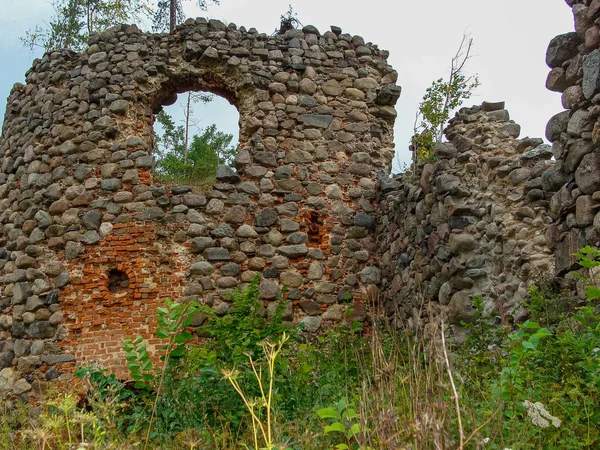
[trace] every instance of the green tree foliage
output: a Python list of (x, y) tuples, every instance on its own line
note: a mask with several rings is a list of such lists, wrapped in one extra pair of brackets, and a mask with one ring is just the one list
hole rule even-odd
[(480, 84), (477, 76), (466, 76), (463, 71), (466, 63), (471, 55), (473, 40), (465, 35), (456, 54), (452, 59), (450, 73), (448, 79), (441, 78), (433, 82), (426, 92), (420, 104), (415, 120), (414, 133), (411, 142), (415, 162), (425, 162), (433, 159), (433, 149), (436, 143), (441, 141), (443, 137), (443, 129), (450, 116), (450, 113), (462, 105), (464, 101), (470, 98), (474, 89)]
[(21, 38), (23, 44), (33, 50), (36, 47), (40, 47), (47, 51), (62, 49), (68, 49), (76, 51), (80, 51), (84, 49), (91, 34), (102, 31), (117, 24), (136, 22), (151, 14), (151, 10), (149, 0), (52, 0), (51, 3), (55, 12), (48, 23), (38, 25), (33, 29), (26, 32), (25, 36)]
[(155, 152), (157, 156), (156, 172), (166, 181), (191, 182), (195, 183), (215, 178), (217, 165), (222, 164), (232, 164), (236, 153), (236, 148), (232, 145), (233, 135), (218, 131), (214, 124), (202, 129), (198, 135), (193, 136), (187, 154), (187, 161), (185, 161), (185, 127), (181, 125), (177, 126), (167, 113), (162, 112), (157, 115), (157, 121), (163, 126), (163, 135), (155, 137)]
[(182, 23), (186, 18), (180, 1), (176, 0), (158, 0), (157, 8), (154, 13), (152, 30), (155, 32), (166, 32), (171, 31), (171, 8), (174, 7), (175, 9), (176, 23), (172, 25), (173, 29), (178, 23)]

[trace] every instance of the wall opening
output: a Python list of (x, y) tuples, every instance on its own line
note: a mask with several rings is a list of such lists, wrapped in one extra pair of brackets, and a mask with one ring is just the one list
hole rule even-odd
[(315, 247), (320, 246), (324, 243), (324, 239), (326, 235), (324, 229), (324, 225), (327, 215), (314, 210), (310, 210), (305, 214), (304, 219), (308, 226), (307, 225), (308, 243)]
[(111, 293), (117, 293), (129, 288), (130, 282), (128, 275), (124, 272), (120, 270), (116, 269), (111, 269), (108, 274), (108, 288)]
[(186, 185), (197, 187), (211, 186), (215, 181), (217, 166), (221, 164), (233, 166), (239, 143), (239, 114), (237, 108), (231, 104), (230, 98), (202, 91), (191, 90), (170, 95), (164, 98), (160, 107), (155, 107), (154, 138), (155, 174), (163, 183)]

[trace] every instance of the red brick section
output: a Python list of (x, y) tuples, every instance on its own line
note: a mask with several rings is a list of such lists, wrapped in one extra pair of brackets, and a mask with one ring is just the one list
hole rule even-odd
[[(79, 366), (93, 362), (122, 376), (126, 375), (123, 343), (126, 338), (141, 336), (147, 341), (150, 352), (163, 341), (155, 337), (156, 319), (156, 309), (168, 298), (177, 299), (183, 295), (185, 273), (190, 264), (174, 246), (170, 238), (159, 239), (158, 232), (182, 228), (178, 224), (163, 226), (152, 223), (115, 224), (113, 231), (97, 245), (87, 247), (85, 252), (77, 259), (67, 263), (72, 283), (61, 292), (61, 305), (64, 313), (67, 338), (62, 344), (67, 352), (74, 355)], [(129, 277), (129, 287), (112, 293), (109, 289), (109, 272), (114, 269), (124, 272)]]

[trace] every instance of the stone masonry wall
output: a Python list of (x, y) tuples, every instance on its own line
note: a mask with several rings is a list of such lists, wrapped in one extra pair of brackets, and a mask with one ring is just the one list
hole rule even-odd
[(454, 328), (457, 341), (461, 339), (460, 321), (468, 322), (474, 319), (473, 295), (482, 295), (486, 312), (498, 311), (518, 316), (529, 286), (533, 280), (552, 273), (552, 258), (545, 242), (545, 229), (551, 221), (547, 213), (549, 200), (542, 188), (542, 174), (554, 166), (551, 149), (540, 139), (518, 139), (520, 126), (511, 121), (503, 103), (484, 103), (480, 106), (464, 108), (450, 122), (445, 132), (449, 142), (440, 144), (435, 149), (436, 162), (420, 166), (416, 174), (408, 172), (394, 178), (381, 180), (381, 207), (383, 216), (377, 231), (381, 254), (383, 307), (387, 316), (396, 320), (398, 326), (416, 326), (417, 321), (427, 321), (430, 312), (437, 316), (441, 313)]
[[(55, 379), (79, 364), (95, 361), (117, 370), (123, 366), (122, 341), (127, 336), (152, 337), (156, 307), (166, 298), (196, 297), (224, 315), (231, 304), (228, 291), (262, 275), (260, 291), (267, 311), (273, 311), (278, 301), (286, 302), (286, 319), (300, 322), (310, 332), (347, 320), (365, 320), (367, 294), (380, 282), (375, 235), (376, 169), (388, 170), (393, 154), (394, 105), (400, 94), (396, 73), (386, 62), (388, 53), (336, 27), (322, 34), (313, 26), (272, 36), (213, 20), (195, 19), (177, 28), (175, 35), (141, 33), (136, 26), (120, 26), (91, 37), (86, 53), (53, 52), (35, 61), (23, 84), (16, 84), (9, 95), (0, 144), (0, 389), (26, 398), (35, 378)], [(240, 128), (237, 172), (223, 166), (218, 169), (217, 182), (207, 193), (196, 192), (187, 186), (165, 187), (151, 176), (154, 114), (187, 90), (212, 92), (228, 99), (240, 112)], [(351, 305), (352, 317), (344, 312)]]
[(544, 189), (551, 197), (550, 211), (554, 221), (547, 231), (547, 240), (555, 255), (557, 274), (563, 275), (576, 266), (572, 254), (585, 245), (600, 246), (600, 23), (600, 0), (567, 0), (574, 17), (575, 31), (558, 36), (550, 42), (545, 60), (551, 69), (546, 82), (547, 89), (562, 93), (562, 104), (565, 110), (551, 118), (546, 128), (546, 137), (553, 143), (552, 148), (557, 161), (556, 167), (544, 174)]

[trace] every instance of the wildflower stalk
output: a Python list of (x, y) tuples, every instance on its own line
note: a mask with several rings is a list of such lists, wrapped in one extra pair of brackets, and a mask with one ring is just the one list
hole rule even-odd
[[(254, 411), (255, 401), (247, 398), (237, 380), (238, 373), (235, 369), (231, 371), (224, 371), (222, 372), (224, 376), (232, 385), (235, 390), (243, 401), (247, 409), (251, 414), (255, 447), (258, 448), (258, 433), (257, 424), (260, 429), (263, 438), (267, 443), (267, 434), (262, 423)], [(259, 385), (261, 384), (260, 379), (259, 379)]]
[(248, 399), (242, 389), (237, 379), (239, 372), (235, 370), (226, 370), (222, 371), (225, 378), (229, 381), (244, 403), (251, 416), (255, 448), (258, 449), (258, 430), (259, 428), (267, 450), (273, 449), (272, 426), (272, 403), (275, 365), (277, 358), (282, 350), (285, 343), (289, 340), (289, 336), (284, 332), (278, 343), (263, 343), (263, 345), (269, 378), (268, 390), (265, 392), (262, 367), (256, 365), (250, 354), (245, 354), (248, 358), (254, 376), (257, 381), (261, 396), (262, 403), (266, 410), (266, 426), (259, 418), (254, 409), (257, 404), (256, 400)]

